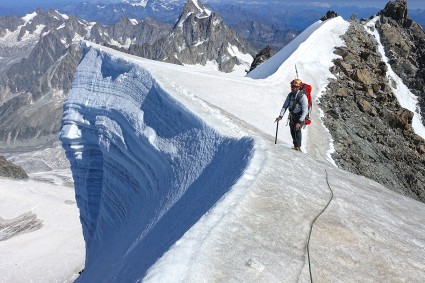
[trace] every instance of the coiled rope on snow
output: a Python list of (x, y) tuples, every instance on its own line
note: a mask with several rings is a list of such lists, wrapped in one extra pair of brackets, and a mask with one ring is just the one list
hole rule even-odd
[(333, 191), (329, 183), (328, 174), (327, 170), (325, 168), (326, 176), (326, 180), (328, 187), (331, 192), (331, 197), (326, 205), (319, 214), (315, 217), (310, 226), (310, 230), (307, 245), (307, 251), (309, 268), (310, 280), (311, 283), (313, 283), (312, 273), (311, 269), (310, 252), (310, 247), (309, 249), (310, 244), (310, 240), (312, 232), (313, 226), (315, 222), (318, 218), (327, 208), (331, 202), (334, 196)]

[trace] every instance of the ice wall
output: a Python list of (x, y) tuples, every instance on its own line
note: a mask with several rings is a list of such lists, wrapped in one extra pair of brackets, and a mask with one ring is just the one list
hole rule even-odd
[(241, 175), (248, 164), (253, 150), (253, 139), (247, 138), (236, 140), (222, 136), (162, 90), (150, 73), (141, 67), (110, 55), (94, 48), (86, 48), (84, 57), (75, 73), (72, 88), (65, 101), (62, 122), (61, 139), (72, 169), (77, 199), (86, 247), (86, 267), (77, 282), (134, 282), (143, 277), (150, 266), (231, 188)]

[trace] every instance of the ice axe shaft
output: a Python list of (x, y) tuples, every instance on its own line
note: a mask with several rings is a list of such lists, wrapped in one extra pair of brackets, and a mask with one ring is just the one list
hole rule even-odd
[(277, 121), (276, 128), (275, 143), (276, 144), (277, 144), (278, 130), (279, 121)]
[(295, 68), (297, 80), (299, 78), (298, 73), (297, 67), (295, 63)]

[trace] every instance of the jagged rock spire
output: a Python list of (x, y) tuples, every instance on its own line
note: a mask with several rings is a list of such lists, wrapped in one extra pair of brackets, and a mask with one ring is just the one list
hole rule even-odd
[(205, 18), (211, 16), (212, 12), (208, 9), (203, 6), (199, 1), (195, 0), (187, 0), (185, 4), (177, 22), (175, 26), (177, 27), (177, 26), (181, 27), (182, 26), (184, 21), (192, 14), (197, 18), (202, 19), (200, 18)]
[(225, 25), (221, 17), (217, 14), (204, 7), (198, 0), (187, 0), (177, 21), (169, 37), (164, 44), (165, 48), (162, 48), (164, 56), (158, 59), (177, 64), (205, 64), (209, 61), (216, 61), (221, 71), (231, 71), (235, 64), (246, 63), (239, 60), (240, 54), (250, 53), (248, 44), (242, 39), (232, 30)]

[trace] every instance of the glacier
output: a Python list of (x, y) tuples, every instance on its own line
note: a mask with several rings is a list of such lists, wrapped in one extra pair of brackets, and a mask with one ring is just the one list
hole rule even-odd
[[(252, 155), (254, 143), (253, 138), (245, 137), (237, 139), (223, 136), (206, 124), (163, 90), (148, 71), (139, 66), (96, 49), (86, 47), (86, 53), (75, 74), (72, 87), (65, 101), (60, 138), (71, 165), (86, 248), (86, 266), (78, 281), (102, 282), (124, 277), (132, 282), (143, 276), (149, 267), (232, 187), (246, 168)], [(223, 171), (227, 174), (217, 174)]]

